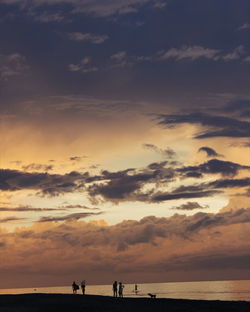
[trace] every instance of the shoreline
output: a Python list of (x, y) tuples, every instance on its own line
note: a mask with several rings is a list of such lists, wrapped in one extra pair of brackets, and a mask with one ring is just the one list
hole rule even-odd
[(126, 297), (124, 298), (116, 298), (107, 296), (91, 295), (56, 294), (48, 294), (34, 293), (30, 294), (0, 294), (0, 312), (48, 312), (52, 311), (69, 312), (73, 311), (110, 312), (126, 311), (133, 312), (170, 311), (179, 312), (183, 311), (188, 312), (205, 312), (212, 311), (243, 312), (250, 311), (250, 302), (246, 301), (195, 300), (187, 299), (181, 299), (159, 298), (153, 299), (145, 297), (137, 298)]

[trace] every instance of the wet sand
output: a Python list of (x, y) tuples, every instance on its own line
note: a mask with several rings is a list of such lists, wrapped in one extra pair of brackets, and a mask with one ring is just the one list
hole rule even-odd
[(208, 312), (221, 311), (229, 312), (233, 311), (242, 312), (250, 312), (250, 302), (240, 301), (213, 301), (166, 299), (162, 299), (158, 298), (154, 299), (146, 298), (116, 298), (104, 296), (84, 295), (48, 294), (26, 294), (22, 295), (0, 295), (0, 312), (48, 312), (69, 312), (73, 311), (78, 312), (82, 311), (89, 312), (150, 312), (164, 311), (171, 312)]

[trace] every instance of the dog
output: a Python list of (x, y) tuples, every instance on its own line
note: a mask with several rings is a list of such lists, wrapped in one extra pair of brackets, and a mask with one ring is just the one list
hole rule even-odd
[(156, 294), (154, 294), (149, 293), (147, 294), (151, 297), (149, 298), (156, 298)]

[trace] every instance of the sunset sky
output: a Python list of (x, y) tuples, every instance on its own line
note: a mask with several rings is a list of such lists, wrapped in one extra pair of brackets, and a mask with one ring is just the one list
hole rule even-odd
[(89, 284), (110, 283), (115, 279), (128, 283), (236, 279), (250, 279), (250, 149), (250, 2), (245, 0), (0, 0), (0, 133), (1, 137), (0, 164), (0, 288), (68, 285), (74, 280), (86, 279)]

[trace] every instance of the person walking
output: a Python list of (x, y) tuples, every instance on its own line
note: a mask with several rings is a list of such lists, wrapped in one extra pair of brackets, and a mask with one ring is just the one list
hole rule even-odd
[(84, 279), (81, 283), (82, 294), (85, 295), (86, 282)]
[(113, 296), (116, 297), (117, 297), (117, 291), (118, 285), (117, 281), (114, 281), (113, 286)]
[(119, 281), (118, 293), (120, 298), (123, 298), (123, 292), (124, 286), (121, 281), (120, 283)]
[(79, 287), (75, 282), (76, 281), (73, 281), (72, 286), (73, 294), (77, 294), (77, 289), (78, 291)]

